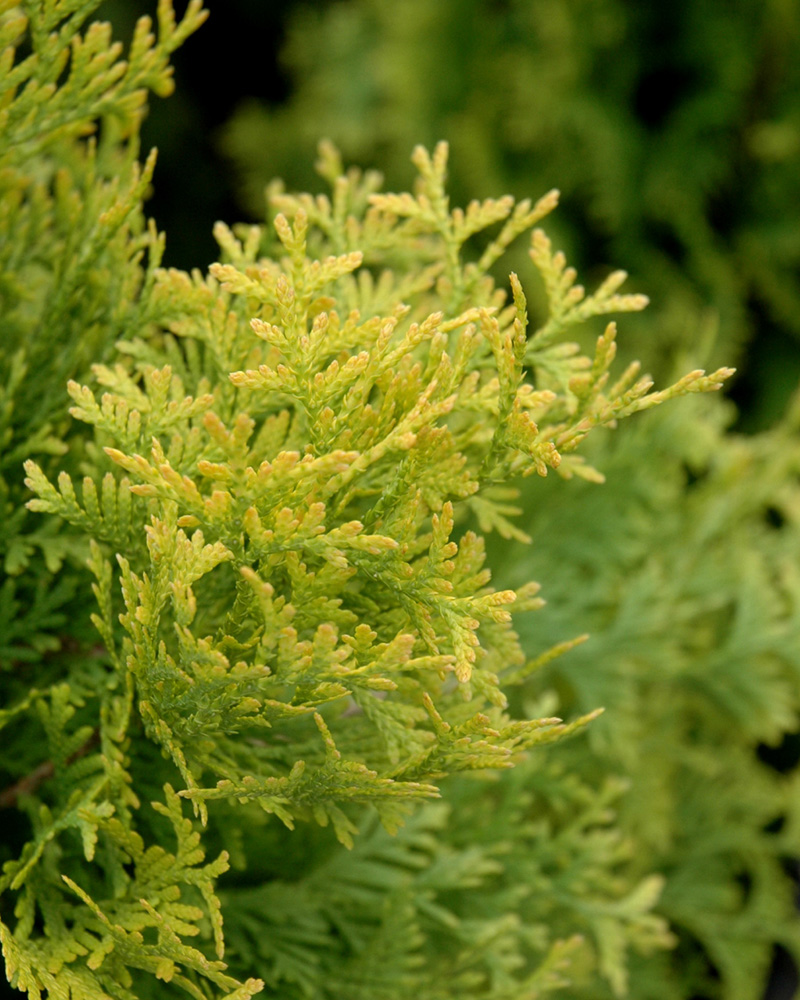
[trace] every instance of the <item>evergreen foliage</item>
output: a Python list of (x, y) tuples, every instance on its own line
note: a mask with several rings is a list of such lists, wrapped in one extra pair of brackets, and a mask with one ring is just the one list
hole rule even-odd
[[(178, 900), (181, 881), (201, 889), (221, 956), (218, 907), (208, 879), (224, 870), (226, 855), (195, 875), (200, 853), (179, 801), (184, 797), (224, 843), (217, 807), (228, 802), (223, 829), (239, 827), (241, 864), (252, 865), (246, 830), (262, 812), (292, 830), (299, 821), (331, 826), (341, 845), (352, 847), (367, 805), (394, 834), (415, 802), (437, 797), (445, 775), (509, 768), (522, 752), (568, 735), (591, 719), (515, 718), (507, 713), (501, 675), (519, 684), (527, 671), (506, 607), (521, 611), (539, 606), (535, 585), (500, 592), (490, 588), (481, 539), (468, 529), (454, 542), (455, 513), (507, 531), (507, 478), (552, 469), (596, 477), (573, 451), (592, 430), (677, 395), (717, 388), (729, 371), (691, 373), (658, 393), (633, 365), (609, 386), (615, 326), (599, 337), (593, 360), (562, 339), (563, 331), (603, 313), (641, 308), (642, 298), (617, 293), (624, 275), (616, 272), (588, 297), (540, 229), (533, 230), (532, 259), (542, 272), (551, 302), (551, 319), (529, 337), (522, 285), (512, 275), (513, 303), (484, 272), (510, 242), (556, 206), (554, 191), (534, 205), (505, 198), (450, 211), (444, 188), (447, 149), (414, 153), (420, 176), (415, 195), (378, 194), (375, 175), (343, 174), (335, 151), (324, 148), (321, 169), (333, 181), (333, 199), (274, 193), (276, 240), (260, 229), (216, 229), (224, 260), (207, 277), (155, 270), (151, 298), (168, 328), (119, 343), (121, 360), (92, 370), (103, 395), (71, 381), (72, 415), (95, 429), (97, 473), (77, 489), (66, 472), (53, 484), (34, 461), (26, 462), (32, 509), (56, 515), (90, 535), (98, 613), (92, 616), (109, 655), (96, 737), (86, 725), (64, 740), (63, 765), (93, 737), (107, 747), (100, 775), (82, 753), (78, 766), (87, 779), (5, 873), (6, 890), (21, 889), (59, 827), (79, 829), (88, 862), (101, 839), (110, 864), (99, 901), (71, 875), (60, 872), (82, 904), (78, 946), (58, 941), (57, 962), (89, 953), (89, 967), (114, 956), (99, 984), (125, 987), (126, 966), (191, 985), (191, 972), (227, 987), (221, 967), (182, 943), (170, 925), (194, 935), (202, 911)], [(441, 983), (419, 953), (426, 942), (413, 901), (389, 907), (381, 881), (379, 938), (349, 948), (323, 981), (334, 996), (343, 982), (393, 981), (400, 960), (419, 990), (476, 989), (495, 995), (555, 982), (566, 940), (539, 932), (524, 951), (532, 927), (491, 897), (489, 914), (470, 933), (452, 913), (455, 954), (442, 953)], [(118, 898), (140, 893), (148, 871), (131, 769), (142, 739), (162, 749), (181, 792), (166, 786), (166, 811), (190, 845), (168, 861), (175, 913), (145, 900), (125, 912)], [(621, 988), (626, 943), (664, 943), (667, 930), (646, 912), (657, 894), (657, 879), (624, 891), (603, 869), (616, 861), (616, 841), (599, 835), (596, 854), (584, 862), (619, 912), (596, 932), (615, 941), (600, 967)], [(17, 985), (46, 984), (43, 952), (21, 917), (6, 949)], [(473, 235), (502, 222), (477, 264), (462, 261), (462, 245)], [(273, 982), (298, 979), (279, 949), (260, 956)], [(495, 845), (473, 871), (448, 886), (454, 891), (470, 887), (482, 871), (500, 874)], [(383, 955), (397, 936), (396, 921), (408, 925), (408, 954)], [(137, 935), (146, 926), (158, 930), (154, 954)], [(582, 827), (563, 834), (580, 860)], [(585, 822), (592, 827), (604, 814), (590, 797)], [(527, 827), (521, 822), (513, 837), (520, 852)], [(272, 878), (262, 885), (267, 897), (282, 890)], [(46, 694), (34, 706), (50, 718)], [(122, 570), (117, 593), (111, 555)], [(427, 821), (441, 826), (441, 808)]]
[[(795, 884), (787, 861), (800, 853), (796, 821), (797, 773), (779, 774), (765, 761), (765, 751), (799, 728), (798, 689), (797, 471), (799, 462), (796, 401), (780, 425), (753, 438), (725, 432), (732, 415), (725, 408), (697, 402), (657, 414), (595, 448), (591, 458), (602, 466), (613, 489), (604, 496), (579, 484), (544, 483), (524, 525), (534, 539), (530, 558), (502, 578), (511, 585), (521, 572), (547, 573), (548, 614), (539, 616), (535, 631), (521, 621), (522, 638), (550, 641), (581, 628), (591, 630), (591, 640), (562, 660), (545, 665), (539, 677), (562, 705), (614, 704), (615, 709), (590, 727), (587, 747), (564, 747), (566, 766), (590, 783), (611, 772), (630, 784), (619, 811), (621, 829), (636, 842), (634, 871), (660, 871), (667, 880), (657, 911), (667, 917), (681, 944), (674, 954), (636, 966), (632, 994), (676, 1000), (692, 995), (748, 999), (763, 996), (775, 943), (800, 956)], [(565, 517), (573, 527), (569, 534), (555, 530)]]
[[(1, 806), (9, 816), (0, 850), (0, 934), (8, 981), (31, 997), (251, 997), (410, 997), (621, 996), (651, 979), (651, 996), (685, 996), (661, 953), (676, 943), (665, 916), (701, 941), (744, 998), (764, 967), (766, 944), (781, 932), (789, 903), (778, 859), (796, 845), (796, 799), (746, 777), (759, 739), (775, 741), (796, 720), (796, 583), (782, 543), (794, 537), (794, 419), (753, 447), (728, 438), (712, 423), (699, 439), (694, 411), (654, 421), (616, 447), (591, 444), (622, 419), (678, 396), (717, 390), (731, 371), (692, 371), (661, 391), (632, 364), (612, 376), (616, 329), (610, 322), (587, 350), (595, 317), (641, 309), (645, 298), (619, 292), (626, 275), (614, 271), (589, 295), (537, 224), (557, 206), (554, 191), (534, 203), (503, 197), (452, 209), (445, 189), (447, 145), (416, 149), (413, 193), (383, 194), (379, 175), (343, 169), (335, 148), (322, 146), (319, 167), (331, 194), (294, 196), (272, 185), (268, 226), (215, 227), (222, 258), (206, 275), (158, 268), (161, 241), (140, 208), (153, 166), (136, 167), (144, 90), (168, 87), (167, 55), (204, 17), (193, 3), (179, 25), (162, 2), (158, 43), (142, 23), (124, 64), (105, 27), (82, 27), (96, 4), (43, 1), (22, 18), (8, 5), (1, 24), (19, 45), (1, 73), (19, 149), (7, 149), (10, 222), (2, 228), (7, 423), (6, 615), (13, 642), (0, 652)], [(511, 614), (541, 608), (535, 584), (493, 588), (480, 531), (521, 543), (513, 479), (536, 481), (530, 532), (548, 541), (554, 611), (511, 622)], [(635, 512), (609, 510), (600, 522), (629, 561), (609, 559), (584, 518), (563, 513), (603, 479), (603, 468), (635, 496)], [(530, 328), (523, 283), (512, 273), (510, 296), (489, 274), (515, 241), (528, 241), (547, 314)], [(698, 825), (710, 774), (728, 782), (711, 841), (691, 840), (671, 790), (691, 775)], [(752, 948), (724, 948), (718, 929), (736, 903), (717, 886), (745, 874), (753, 883), (740, 925)], [(69, 620), (18, 615), (10, 586), (61, 600), (76, 592)], [(581, 623), (591, 623), (632, 688), (625, 700), (611, 670), (587, 673)], [(759, 667), (732, 693), (716, 639), (728, 615), (737, 623), (729, 653)], [(692, 751), (647, 765), (641, 737), (688, 729)], [(752, 569), (723, 543), (732, 522), (752, 541)], [(664, 824), (635, 791), (659, 775)], [(678, 504), (685, 462), (700, 476), (690, 511)], [(762, 524), (766, 502), (787, 521), (779, 543)], [(694, 532), (690, 548), (653, 543), (653, 518), (668, 538)], [(730, 843), (730, 818), (747, 808), (748, 838)], [(673, 677), (677, 712), (649, 686)], [(724, 758), (728, 717), (742, 727), (742, 741)], [(619, 612), (619, 563), (633, 580)], [(662, 552), (654, 569), (639, 570), (641, 551)], [(693, 628), (665, 640), (683, 611)], [(547, 749), (588, 725), (588, 736)], [(761, 827), (785, 814), (777, 836)], [(613, 720), (596, 719), (604, 695)], [(764, 491), (747, 488), (754, 467)]]
[(623, 0), (444, 0), (433, 5), (422, 0), (345, 0), (326, 4), (296, 3), (288, 23), (282, 62), (292, 84), (291, 100), (274, 108), (246, 99), (223, 133), (222, 145), (238, 169), (243, 197), (251, 210), (259, 213), (262, 187), (275, 173), (311, 184), (302, 169), (321, 132), (333, 138), (348, 159), (377, 166), (396, 184), (409, 146), (446, 137), (453, 152), (453, 190), (459, 198), (508, 190), (519, 196), (557, 184), (569, 208), (554, 224), (559, 243), (582, 268), (610, 259), (627, 269), (660, 307), (643, 322), (630, 324), (626, 341), (668, 372), (674, 347), (687, 348), (702, 336), (711, 319), (721, 331), (714, 353), (729, 362), (756, 336), (776, 335), (743, 375), (758, 393), (759, 411), (748, 418), (759, 427), (778, 417), (799, 373), (792, 337), (800, 333), (797, 283), (800, 249), (794, 206), (800, 196), (796, 166), (800, 140), (800, 72), (794, 55), (800, 36), (800, 8), (792, 3), (747, 0), (732, 7), (707, 0), (683, 4), (632, 4)]
[(56, 634), (67, 618), (65, 605), (77, 590), (75, 577), (56, 575), (65, 557), (86, 557), (78, 536), (60, 530), (57, 521), (35, 523), (26, 513), (21, 461), (34, 455), (56, 457), (76, 470), (82, 445), (68, 430), (61, 392), (67, 379), (88, 374), (90, 364), (108, 356), (117, 338), (148, 324), (149, 282), (163, 248), (153, 228), (145, 225), (140, 203), (150, 183), (155, 157), (139, 162), (139, 129), (149, 90), (165, 96), (173, 88), (168, 56), (204, 19), (194, 2), (178, 24), (166, 2), (159, 6), (157, 41), (148, 18), (141, 19), (125, 60), (106, 23), (83, 27), (95, 3), (12, 3), (0, 3), (0, 213), (0, 554), (0, 664), (29, 661), (58, 646)]
[[(797, 745), (797, 610), (792, 567), (796, 562), (796, 402), (780, 417), (797, 379), (797, 228), (798, 68), (792, 57), (800, 29), (796, 4), (630, 5), (619, 0), (392, 4), (381, 0), (349, 0), (323, 7), (297, 5), (283, 59), (295, 85), (291, 101), (277, 109), (246, 102), (224, 132), (223, 145), (238, 168), (243, 196), (253, 206), (270, 169), (288, 170), (322, 127), (354, 158), (380, 165), (392, 179), (408, 136), (447, 135), (454, 152), (453, 188), (478, 192), (557, 182), (566, 193), (570, 216), (553, 222), (558, 238), (580, 260), (606, 253), (635, 271), (637, 282), (658, 301), (657, 315), (630, 324), (628, 338), (663, 371), (675, 370), (677, 358), (748, 357), (743, 381), (758, 395), (738, 423), (762, 432), (742, 438), (726, 430), (738, 417), (718, 404), (661, 411), (606, 445), (589, 442), (588, 460), (609, 475), (603, 490), (554, 478), (523, 494), (521, 527), (535, 540), (528, 556), (493, 550), (508, 587), (532, 575), (547, 582), (548, 610), (519, 626), (524, 640), (554, 642), (588, 631), (592, 641), (548, 666), (535, 680), (552, 684), (556, 702), (579, 711), (598, 704), (618, 707), (591, 727), (587, 740), (564, 750), (586, 781), (613, 773), (632, 785), (621, 806), (621, 827), (633, 838), (640, 871), (659, 870), (668, 880), (659, 908), (679, 934), (679, 950), (634, 968), (633, 996), (761, 998), (775, 941), (797, 957), (795, 775), (777, 775), (765, 760), (796, 761), (795, 753), (773, 753), (787, 736)], [(256, 150), (270, 149), (269, 167)]]

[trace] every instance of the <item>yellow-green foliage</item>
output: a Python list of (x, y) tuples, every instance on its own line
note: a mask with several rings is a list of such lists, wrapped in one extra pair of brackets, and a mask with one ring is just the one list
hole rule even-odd
[[(797, 912), (797, 816), (798, 702), (798, 427), (796, 402), (780, 417), (800, 372), (796, 336), (800, 327), (797, 151), (800, 147), (799, 4), (778, 2), (652, 4), (612, 0), (408, 0), (345, 0), (325, 5), (298, 4), (289, 16), (281, 63), (293, 80), (289, 98), (277, 107), (245, 98), (222, 134), (223, 147), (236, 165), (243, 199), (257, 207), (267, 179), (277, 171), (305, 181), (305, 156), (323, 129), (351, 159), (380, 167), (394, 184), (410, 143), (447, 137), (453, 153), (451, 191), (524, 193), (559, 183), (568, 209), (547, 226), (553, 239), (584, 265), (600, 255), (629, 266), (656, 308), (626, 324), (625, 344), (664, 372), (717, 357), (743, 360), (738, 415), (715, 398), (658, 411), (623, 434), (595, 437), (585, 454), (609, 479), (603, 488), (554, 478), (525, 485), (514, 530), (532, 535), (532, 547), (489, 551), (499, 586), (540, 578), (549, 607), (519, 623), (524, 645), (553, 643), (590, 631), (592, 640), (543, 668), (528, 696), (544, 710), (569, 705), (577, 713), (603, 703), (609, 711), (563, 754), (590, 783), (613, 771), (631, 784), (621, 806), (620, 825), (637, 843), (635, 870), (664, 872), (667, 885), (658, 906), (680, 938), (677, 950), (636, 965), (631, 993), (652, 1000), (755, 1000), (765, 995), (776, 942), (800, 961)], [(728, 428), (762, 428), (775, 426), (750, 438)], [(542, 684), (552, 685), (554, 703), (539, 700)]]
[[(32, 455), (76, 457), (81, 445), (69, 437), (61, 393), (66, 379), (88, 373), (90, 364), (108, 355), (116, 339), (148, 325), (149, 284), (163, 247), (153, 228), (146, 227), (140, 205), (151, 179), (156, 156), (139, 163), (139, 129), (149, 89), (164, 96), (173, 88), (168, 56), (205, 18), (196, 1), (177, 24), (170, 3), (159, 3), (157, 40), (148, 17), (140, 20), (125, 59), (120, 44), (112, 41), (109, 24), (84, 25), (96, 3), (0, 2), (0, 348), (0, 662), (36, 659), (45, 650), (57, 648), (56, 629), (66, 620), (63, 606), (77, 586), (74, 578), (53, 579), (64, 558), (84, 552), (75, 536), (59, 532), (56, 521), (35, 526), (25, 512), (21, 462)], [(41, 553), (32, 572), (19, 579), (34, 553)]]
[[(599, 338), (593, 360), (559, 337), (563, 330), (603, 312), (641, 307), (641, 298), (615, 293), (624, 275), (614, 274), (588, 298), (540, 230), (534, 230), (532, 257), (544, 276), (552, 310), (546, 326), (528, 336), (522, 285), (512, 275), (513, 303), (486, 277), (483, 264), (461, 263), (461, 248), (470, 236), (499, 221), (506, 224), (484, 253), (484, 262), (556, 204), (553, 193), (533, 207), (506, 199), (450, 212), (444, 189), (446, 146), (432, 157), (417, 149), (420, 182), (415, 196), (372, 194), (356, 175), (336, 180), (334, 200), (276, 197), (285, 212), (274, 219), (281, 247), (274, 257), (260, 257), (261, 232), (253, 227), (239, 240), (223, 226), (217, 231), (228, 262), (214, 265), (206, 281), (174, 271), (156, 273), (153, 297), (172, 304), (171, 334), (125, 344), (134, 366), (94, 367), (103, 395), (71, 382), (72, 415), (94, 426), (108, 458), (130, 477), (118, 486), (86, 479), (80, 501), (67, 474), (55, 489), (33, 461), (26, 465), (35, 510), (57, 514), (116, 546), (121, 573), (124, 638), (114, 641), (110, 572), (98, 547), (92, 562), (107, 615), (97, 623), (115, 659), (131, 673), (148, 734), (170, 753), (201, 816), (209, 798), (254, 799), (291, 827), (296, 816), (332, 822), (346, 844), (353, 831), (337, 800), (372, 798), (391, 827), (398, 825), (397, 800), (432, 796), (440, 774), (506, 762), (512, 752), (553, 737), (552, 722), (508, 720), (497, 674), (522, 662), (505, 606), (532, 607), (528, 594), (491, 590), (480, 539), (471, 531), (454, 541), (455, 505), (463, 518), (474, 505), (483, 524), (500, 523), (492, 487), (522, 473), (598, 475), (572, 453), (591, 430), (676, 395), (718, 387), (728, 372), (693, 372), (665, 391), (654, 392), (633, 366), (610, 384), (614, 325)], [(262, 761), (240, 731), (288, 725), (314, 748), (286, 774)], [(132, 516), (142, 524), (139, 545), (123, 546), (119, 493), (128, 489), (140, 499)], [(342, 726), (340, 752), (319, 710), (328, 705), (347, 715), (349, 703), (361, 717)], [(463, 718), (454, 729), (441, 715), (441, 705), (470, 700), (487, 713)], [(407, 263), (403, 278), (382, 267), (389, 260), (425, 261), (422, 277)], [(347, 760), (352, 740), (360, 759)]]
[(792, 345), (800, 329), (800, 300), (797, 281), (800, 253), (795, 206), (800, 198), (796, 161), (800, 144), (800, 71), (793, 54), (800, 31), (800, 7), (795, 3), (745, 0), (734, 7), (707, 0), (678, 5), (632, 4), (626, 0), (405, 0), (340, 0), (336, 3), (288, 5), (281, 66), (291, 81), (288, 100), (271, 106), (241, 91), (242, 102), (222, 133), (223, 150), (233, 159), (245, 202), (259, 212), (264, 183), (277, 173), (305, 186), (311, 182), (306, 165), (321, 133), (336, 141), (348, 160), (380, 167), (392, 184), (401, 175), (408, 147), (447, 138), (453, 152), (453, 189), (460, 198), (506, 191), (521, 195), (558, 183), (570, 208), (554, 225), (558, 240), (583, 267), (608, 259), (627, 267), (659, 306), (643, 322), (632, 323), (624, 341), (669, 368), (671, 348), (695, 344), (713, 316), (720, 327), (715, 352), (729, 364), (748, 341), (758, 362), (744, 377), (759, 386), (760, 419), (777, 417), (798, 373)]
[[(521, 647), (510, 614), (540, 608), (536, 584), (495, 590), (478, 529), (517, 539), (512, 478), (530, 475), (603, 479), (580, 452), (588, 435), (676, 396), (718, 389), (731, 370), (693, 371), (661, 391), (633, 365), (612, 376), (616, 327), (609, 323), (590, 349), (572, 342), (595, 317), (642, 308), (643, 297), (618, 292), (626, 275), (616, 271), (589, 295), (537, 224), (557, 205), (554, 191), (534, 203), (503, 198), (451, 209), (445, 188), (447, 146), (416, 149), (414, 193), (382, 194), (378, 176), (343, 170), (335, 150), (323, 146), (320, 166), (332, 193), (315, 198), (271, 191), (272, 225), (215, 230), (223, 258), (205, 275), (148, 267), (122, 297), (126, 312), (84, 318), (78, 296), (64, 343), (99, 354), (90, 378), (68, 382), (76, 462), (58, 475), (27, 458), (28, 508), (67, 522), (94, 578), (95, 610), (78, 609), (73, 637), (90, 616), (97, 637), (23, 675), (12, 659), (0, 677), (4, 782), (0, 807), (11, 810), (0, 878), (0, 934), (9, 981), (30, 996), (142, 998), (183, 990), (195, 997), (249, 997), (262, 988), (289, 997), (518, 998), (564, 989), (625, 993), (629, 955), (671, 945), (665, 920), (651, 912), (663, 884), (658, 874), (632, 869), (635, 844), (614, 826), (620, 783), (584, 781), (544, 748), (588, 725), (599, 705), (566, 721), (530, 702), (531, 674), (577, 642)], [(96, 116), (139, 112), (115, 85), (150, 57), (141, 31), (127, 67), (114, 71), (105, 29), (92, 28), (72, 49), (69, 66), (85, 74), (83, 55), (97, 47), (104, 99), (77, 88), (85, 119), (62, 115), (61, 89), (47, 90), (55, 150), (72, 143), (76, 175), (85, 179), (103, 143), (121, 134), (104, 126), (99, 146), (82, 137)], [(509, 293), (486, 272), (523, 236), (544, 286), (549, 314), (540, 329), (529, 329), (523, 282), (512, 274)], [(38, 7), (31, 38), (69, 94), (72, 78), (58, 56), (81, 23), (53, 0)], [(138, 211), (142, 178), (93, 223)], [(177, 40), (201, 19), (195, 4), (176, 32), (167, 3), (160, 6), (163, 35)], [(83, 264), (82, 285), (110, 277), (92, 256)], [(122, 260), (138, 262), (127, 231), (119, 230)], [(54, 269), (43, 305), (60, 295), (62, 272)], [(48, 165), (49, 147), (34, 131), (27, 140)], [(50, 78), (33, 62), (31, 72), (43, 89)], [(63, 35), (37, 35), (45, 21)]]

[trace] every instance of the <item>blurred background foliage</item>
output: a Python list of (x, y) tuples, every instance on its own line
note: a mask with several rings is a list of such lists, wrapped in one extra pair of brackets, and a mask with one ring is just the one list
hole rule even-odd
[[(410, 151), (416, 143), (451, 142), (451, 191), (456, 202), (507, 193), (526, 198), (558, 186), (563, 195), (555, 236), (583, 275), (590, 265), (624, 267), (655, 304), (646, 316), (626, 322), (628, 341), (653, 369), (663, 368), (678, 346), (692, 346), (718, 328), (708, 363), (737, 363), (742, 369), (735, 392), (745, 430), (765, 428), (781, 411), (800, 373), (800, 229), (794, 207), (800, 202), (800, 69), (800, 7), (795, 0), (741, 0), (733, 5), (704, 0), (678, 4), (635, 3), (630, 0), (343, 0), (316, 1), (212, 0), (209, 27), (177, 55), (176, 71), (182, 83), (175, 98), (154, 106), (143, 137), (162, 151), (152, 211), (169, 236), (166, 262), (196, 267), (200, 246), (210, 262), (216, 252), (209, 232), (215, 218), (263, 217), (265, 184), (280, 175), (290, 189), (320, 189), (312, 167), (316, 145), (323, 135), (336, 142), (346, 161), (383, 170), (391, 189), (408, 183)], [(148, 4), (142, 0), (107, 0), (100, 12), (126, 30)]]
[[(622, 266), (653, 303), (644, 314), (623, 319), (621, 343), (661, 379), (690, 364), (739, 366), (730, 403), (703, 400), (648, 415), (597, 449), (594, 462), (607, 473), (607, 486), (550, 479), (523, 492), (524, 526), (535, 541), (529, 551), (496, 542), (494, 560), (510, 584), (537, 576), (550, 603), (524, 635), (533, 651), (588, 631), (593, 639), (545, 668), (536, 685), (552, 691), (534, 711), (584, 711), (605, 703), (609, 711), (587, 737), (563, 751), (566, 765), (591, 784), (615, 772), (631, 786), (621, 808), (639, 872), (663, 871), (668, 881), (660, 908), (679, 934), (677, 951), (642, 961), (630, 984), (634, 1000), (758, 1000), (770, 980), (770, 997), (789, 1000), (798, 985), (788, 954), (800, 955), (800, 934), (794, 912), (800, 829), (797, 726), (800, 709), (800, 519), (798, 407), (789, 400), (800, 379), (800, 5), (794, 0), (702, 0), (673, 4), (609, 0), (290, 0), (210, 0), (210, 24), (177, 55), (178, 93), (168, 103), (156, 102), (144, 129), (144, 143), (161, 149), (151, 210), (167, 237), (166, 264), (203, 267), (216, 257), (212, 221), (264, 217), (264, 186), (279, 175), (290, 189), (321, 189), (311, 167), (320, 137), (333, 139), (346, 161), (383, 170), (390, 190), (408, 186), (411, 147), (447, 139), (451, 146), (451, 191), (455, 202), (507, 193), (535, 198), (556, 185), (563, 201), (548, 230), (589, 283)], [(124, 36), (148, 4), (141, 0), (107, 0), (101, 10)], [(521, 247), (514, 265), (530, 283), (531, 270)]]

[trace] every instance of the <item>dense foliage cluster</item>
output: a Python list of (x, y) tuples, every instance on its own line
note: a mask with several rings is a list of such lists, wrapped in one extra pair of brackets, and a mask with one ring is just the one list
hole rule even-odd
[[(626, 274), (613, 271), (588, 294), (539, 224), (558, 204), (555, 190), (533, 203), (506, 196), (452, 209), (446, 189), (448, 145), (414, 149), (417, 178), (410, 193), (384, 193), (380, 175), (345, 169), (332, 145), (319, 147), (327, 195), (292, 195), (272, 184), (266, 226), (215, 226), (221, 259), (205, 273), (160, 268), (163, 241), (142, 212), (155, 158), (140, 165), (139, 130), (148, 92), (170, 91), (169, 55), (205, 18), (195, 1), (177, 23), (168, 0), (159, 2), (157, 40), (142, 18), (125, 59), (106, 25), (87, 23), (95, 0), (0, 5), (1, 179), (0, 386), (3, 424), (0, 625), (0, 810), (0, 939), (9, 983), (34, 998), (252, 997), (475, 998), (648, 996), (679, 999), (706, 951), (730, 997), (752, 998), (776, 940), (797, 947), (787, 920), (792, 894), (780, 860), (798, 850), (797, 796), (753, 758), (759, 740), (775, 742), (798, 720), (795, 525), (796, 416), (755, 442), (726, 437), (721, 410), (697, 395), (719, 388), (731, 370), (693, 371), (658, 391), (634, 362), (615, 370), (616, 326), (598, 318), (642, 309), (645, 297), (620, 292)], [(546, 611), (518, 551), (529, 534), (550, 605)], [(694, 397), (609, 436), (622, 419), (684, 394)], [(503, 589), (492, 583), (483, 534), (502, 572)], [(510, 252), (527, 270), (496, 281)], [(530, 322), (524, 287), (537, 295), (539, 318)], [(743, 553), (725, 543), (732, 525), (747, 543)]]

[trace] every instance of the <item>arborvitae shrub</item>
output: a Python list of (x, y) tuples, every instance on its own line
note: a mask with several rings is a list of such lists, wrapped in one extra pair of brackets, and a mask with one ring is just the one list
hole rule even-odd
[[(5, 412), (18, 449), (8, 460), (9, 526), (19, 534), (23, 456), (34, 512), (9, 570), (44, 593), (61, 577), (86, 596), (79, 560), (87, 554), (95, 605), (73, 604), (69, 619), (52, 623), (15, 617), (14, 645), (0, 660), (1, 806), (6, 812), (0, 885), (0, 934), (9, 981), (31, 996), (141, 998), (184, 991), (196, 996), (360, 997), (515, 998), (566, 989), (571, 996), (624, 995), (630, 972), (676, 942), (656, 905), (669, 838), (616, 821), (638, 806), (613, 772), (634, 753), (592, 753), (585, 733), (565, 747), (545, 748), (591, 723), (601, 704), (568, 679), (583, 629), (531, 626), (523, 649), (509, 615), (540, 608), (536, 584), (493, 589), (480, 531), (523, 543), (515, 518), (516, 477), (560, 477), (569, 492), (603, 479), (581, 452), (623, 418), (680, 395), (718, 388), (730, 371), (692, 372), (660, 392), (633, 365), (613, 375), (614, 323), (588, 347), (594, 317), (641, 308), (643, 298), (618, 293), (625, 275), (615, 271), (588, 296), (538, 224), (557, 204), (554, 191), (533, 204), (506, 197), (451, 210), (445, 190), (447, 146), (416, 150), (413, 194), (383, 194), (378, 175), (343, 170), (334, 149), (323, 146), (320, 165), (330, 196), (271, 194), (270, 225), (215, 228), (223, 259), (207, 275), (158, 269), (158, 241), (141, 223), (142, 182), (134, 165), (143, 86), (165, 86), (165, 56), (202, 18), (194, 4), (178, 28), (162, 2), (159, 46), (140, 29), (125, 67), (104, 28), (82, 26), (94, 5), (50, 2), (33, 9), (29, 25), (6, 7), (1, 27), (21, 51), (2, 64), (7, 120), (9, 205), (16, 206), (1, 230), (12, 353), (1, 358), (8, 398), (37, 399), (39, 437), (28, 430), (33, 404)], [(510, 295), (487, 274), (516, 239), (527, 239), (548, 307), (543, 323), (529, 327), (522, 281), (512, 274)], [(564, 556), (580, 578), (558, 592), (563, 615), (589, 601), (607, 622), (596, 588), (592, 550)], [(666, 496), (679, 492), (682, 460), (700, 471), (715, 449), (698, 450), (696, 424), (677, 424)], [(797, 708), (778, 680), (784, 710), (766, 707), (747, 737), (778, 736)], [(600, 748), (631, 725), (630, 713), (612, 685)], [(582, 537), (580, 519), (563, 516), (550, 531), (552, 545)], [(704, 734), (702, 752), (715, 760), (715, 719), (681, 715)], [(662, 632), (627, 630), (657, 661)], [(538, 679), (560, 653), (568, 653), (552, 694)], [(763, 655), (790, 657), (781, 628)], [(635, 440), (643, 469), (660, 436)], [(654, 604), (672, 613), (674, 593), (653, 588)], [(132, 183), (112, 185), (113, 166), (125, 163)], [(788, 571), (781, 592), (787, 618), (794, 579)], [(20, 374), (19, 345), (38, 365)], [(34, 217), (37, 241), (15, 238)], [(695, 636), (699, 648), (714, 646), (706, 628)]]

